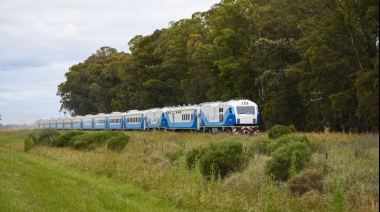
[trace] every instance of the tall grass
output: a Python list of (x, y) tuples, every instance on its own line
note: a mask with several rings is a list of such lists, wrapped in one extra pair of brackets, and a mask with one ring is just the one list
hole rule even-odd
[(0, 211), (182, 211), (178, 208), (173, 207), (173, 204), (163, 199), (145, 192), (138, 188), (102, 177), (85, 174), (47, 159), (24, 153), (4, 148), (0, 148)]
[[(310, 168), (321, 169), (325, 174), (323, 181), (323, 192), (312, 190), (302, 195), (295, 195), (291, 194), (288, 183), (274, 181), (264, 173), (265, 163), (271, 158), (270, 153), (261, 154), (257, 144), (268, 138), (267, 134), (263, 133), (257, 136), (250, 136), (222, 134), (175, 133), (154, 131), (156, 132), (126, 132), (131, 139), (124, 150), (119, 153), (108, 151), (106, 145), (100, 146), (91, 151), (80, 151), (69, 148), (60, 148), (40, 147), (32, 149), (30, 153), (54, 159), (83, 171), (108, 177), (132, 184), (154, 193), (182, 207), (198, 211), (326, 211), (334, 209), (342, 209), (350, 211), (378, 211), (379, 203), (379, 138), (377, 134), (362, 134), (314, 133), (300, 134), (308, 137), (313, 154)], [(187, 169), (184, 156), (180, 157), (174, 164), (170, 157), (178, 151), (188, 152), (193, 148), (201, 146), (206, 147), (211, 142), (220, 142), (237, 141), (243, 144), (245, 151), (252, 151), (256, 154), (249, 163), (247, 168), (241, 172), (233, 173), (223, 179), (217, 178), (205, 179), (200, 172), (199, 166), (192, 170)], [(336, 179), (340, 179), (338, 185)]]

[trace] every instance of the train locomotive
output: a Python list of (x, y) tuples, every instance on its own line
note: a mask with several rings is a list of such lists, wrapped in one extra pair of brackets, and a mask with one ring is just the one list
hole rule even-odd
[(207, 102), (195, 105), (187, 105), (158, 108), (154, 108), (146, 110), (132, 110), (125, 112), (115, 112), (108, 114), (102, 113), (95, 115), (78, 116), (54, 119), (42, 119), (35, 122), (35, 129), (55, 129), (66, 130), (70, 129), (77, 130), (139, 130), (143, 131), (148, 130), (181, 131), (210, 132), (210, 133), (227, 132), (250, 134), (257, 134), (260, 118), (257, 104), (249, 100), (230, 100), (228, 101)]

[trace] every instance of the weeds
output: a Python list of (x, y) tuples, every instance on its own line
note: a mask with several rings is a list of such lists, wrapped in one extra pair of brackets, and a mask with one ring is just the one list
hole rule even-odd
[[(38, 146), (29, 150), (30, 153), (44, 156), (86, 172), (101, 175), (132, 184), (159, 195), (175, 204), (193, 211), (340, 211), (344, 210), (353, 211), (378, 211), (379, 203), (379, 156), (378, 135), (363, 134), (365, 135), (329, 133), (312, 133), (308, 134), (294, 133), (289, 137), (301, 137), (306, 136), (311, 150), (310, 162), (306, 164), (305, 170), (297, 174), (289, 181), (275, 182), (265, 172), (265, 166), (274, 156), (264, 152), (260, 144), (267, 146), (271, 142), (265, 133), (253, 137), (237, 135), (219, 134), (214, 135), (208, 134), (152, 132), (126, 132), (130, 138), (124, 149), (117, 153), (107, 150), (107, 142), (96, 142), (91, 151), (80, 151), (70, 148), (51, 148), (47, 146)], [(200, 164), (194, 163), (192, 169), (188, 170), (185, 156), (195, 148), (203, 149), (208, 148), (211, 142), (215, 143), (232, 142), (240, 142), (245, 154), (259, 146), (262, 154), (248, 160), (247, 167), (224, 177), (215, 174), (207, 180), (202, 173)], [(293, 154), (289, 154), (289, 167), (296, 167), (300, 156), (297, 152), (296, 157), (292, 158)], [(291, 191), (291, 182), (298, 177), (297, 187), (293, 193), (301, 190), (302, 195), (293, 195)], [(355, 147), (361, 150), (355, 156)], [(218, 173), (214, 166), (210, 172)], [(318, 170), (315, 174), (307, 170)], [(284, 140), (287, 136), (276, 138)], [(314, 181), (318, 181), (317, 185), (313, 185)], [(289, 174), (289, 168), (285, 171)]]

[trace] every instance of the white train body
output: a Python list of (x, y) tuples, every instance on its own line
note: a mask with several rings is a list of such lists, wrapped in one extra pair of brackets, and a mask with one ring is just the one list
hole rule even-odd
[(257, 104), (249, 100), (232, 100), (223, 102), (223, 101), (202, 103), (198, 105), (188, 105), (159, 108), (155, 108), (142, 111), (138, 110), (131, 110), (127, 112), (115, 112), (108, 114), (101, 113), (96, 115), (77, 116), (69, 118), (62, 118), (47, 120), (38, 120), (35, 125), (37, 129), (72, 129), (95, 130), (169, 130), (173, 131), (188, 130), (204, 132), (229, 132), (256, 133), (259, 125), (259, 112)]

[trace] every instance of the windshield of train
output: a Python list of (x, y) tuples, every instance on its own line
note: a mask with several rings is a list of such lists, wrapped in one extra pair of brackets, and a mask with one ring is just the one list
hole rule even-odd
[(237, 114), (255, 114), (255, 107), (253, 106), (239, 106), (235, 107), (237, 108)]

